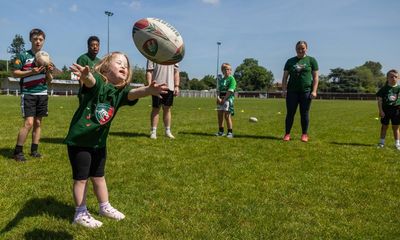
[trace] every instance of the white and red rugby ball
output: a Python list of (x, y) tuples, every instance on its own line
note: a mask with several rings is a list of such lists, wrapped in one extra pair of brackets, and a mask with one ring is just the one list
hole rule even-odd
[(180, 33), (170, 24), (163, 20), (156, 18), (143, 18), (134, 23), (132, 31), (132, 38), (137, 48), (142, 55), (153, 62), (164, 65), (171, 65), (179, 62), (184, 58), (185, 50), (183, 39)]

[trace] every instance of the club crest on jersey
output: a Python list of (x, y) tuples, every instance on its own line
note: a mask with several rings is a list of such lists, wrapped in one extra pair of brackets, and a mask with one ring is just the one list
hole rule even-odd
[(98, 122), (102, 125), (103, 125), (110, 121), (112, 118), (114, 114), (114, 107), (106, 103), (101, 103), (97, 105), (95, 111), (95, 115)]

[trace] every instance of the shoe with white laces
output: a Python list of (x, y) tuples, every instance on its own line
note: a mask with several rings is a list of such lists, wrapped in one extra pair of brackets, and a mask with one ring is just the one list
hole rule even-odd
[(157, 137), (156, 132), (151, 132), (150, 137), (152, 139), (157, 139)]
[(226, 136), (228, 138), (233, 138), (233, 133), (229, 132), (228, 132)]
[(100, 215), (105, 216), (107, 217), (118, 221), (124, 219), (125, 217), (125, 215), (116, 209), (111, 206), (109, 206), (105, 208), (100, 208), (99, 213)]
[(171, 139), (175, 139), (175, 138), (172, 134), (171, 132), (167, 132), (166, 131), (165, 136)]
[(384, 148), (384, 144), (382, 143), (378, 143), (377, 146), (378, 150), (380, 148)]
[(73, 222), (73, 224), (77, 224), (88, 228), (97, 228), (101, 227), (103, 223), (93, 218), (89, 212), (87, 211), (86, 211), (78, 214), (75, 218)]

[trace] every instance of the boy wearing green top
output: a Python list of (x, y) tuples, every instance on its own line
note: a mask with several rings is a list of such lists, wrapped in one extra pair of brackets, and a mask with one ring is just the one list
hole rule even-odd
[(378, 147), (380, 148), (384, 147), (386, 134), (390, 122), (391, 120), (393, 133), (395, 141), (395, 147), (400, 150), (399, 130), (400, 118), (400, 100), (399, 96), (400, 92), (400, 87), (397, 83), (398, 75), (398, 71), (393, 69), (387, 72), (387, 81), (385, 85), (377, 92), (378, 104), (379, 115), (381, 119), (380, 142), (379, 140)]
[(232, 66), (228, 63), (223, 63), (221, 67), (222, 72), (224, 77), (218, 81), (218, 86), (217, 90), (218, 90), (217, 100), (218, 122), (219, 130), (216, 134), (216, 136), (224, 136), (224, 125), (223, 120), (225, 119), (227, 127), (227, 138), (233, 138), (233, 126), (232, 117), (234, 114), (234, 104), (233, 106), (234, 98), (234, 92), (236, 88), (236, 81), (232, 74)]
[(48, 116), (48, 84), (53, 80), (52, 72), (54, 67), (51, 63), (48, 67), (42, 66), (37, 66), (35, 60), (35, 54), (40, 51), (44, 45), (46, 34), (40, 29), (35, 28), (30, 31), (29, 37), (31, 44), (31, 49), (23, 52), (17, 55), (14, 61), (13, 68), (13, 76), (16, 78), (20, 78), (21, 94), (21, 103), (22, 117), (24, 118), (24, 122), (18, 133), (17, 142), (15, 147), (13, 156), (16, 161), (25, 163), (26, 159), (23, 152), (23, 146), (31, 129), (32, 131), (32, 140), (30, 157), (39, 158), (42, 156), (38, 151), (38, 147), (41, 135), (41, 126), (43, 117)]

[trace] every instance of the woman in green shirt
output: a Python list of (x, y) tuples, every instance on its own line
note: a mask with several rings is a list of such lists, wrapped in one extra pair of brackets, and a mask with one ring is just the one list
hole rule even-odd
[(318, 64), (315, 58), (306, 55), (308, 47), (307, 43), (304, 41), (299, 41), (296, 45), (296, 50), (297, 56), (294, 57), (287, 60), (284, 68), (284, 72), (282, 82), (282, 89), (285, 96), (286, 94), (286, 103), (287, 113), (285, 123), (285, 135), (283, 139), (285, 141), (290, 141), (290, 133), (293, 123), (298, 104), (300, 106), (301, 122), (302, 132), (301, 141), (307, 142), (309, 138), (307, 133), (309, 124), (309, 111), (311, 103), (311, 99), (316, 98), (317, 94), (318, 80)]

